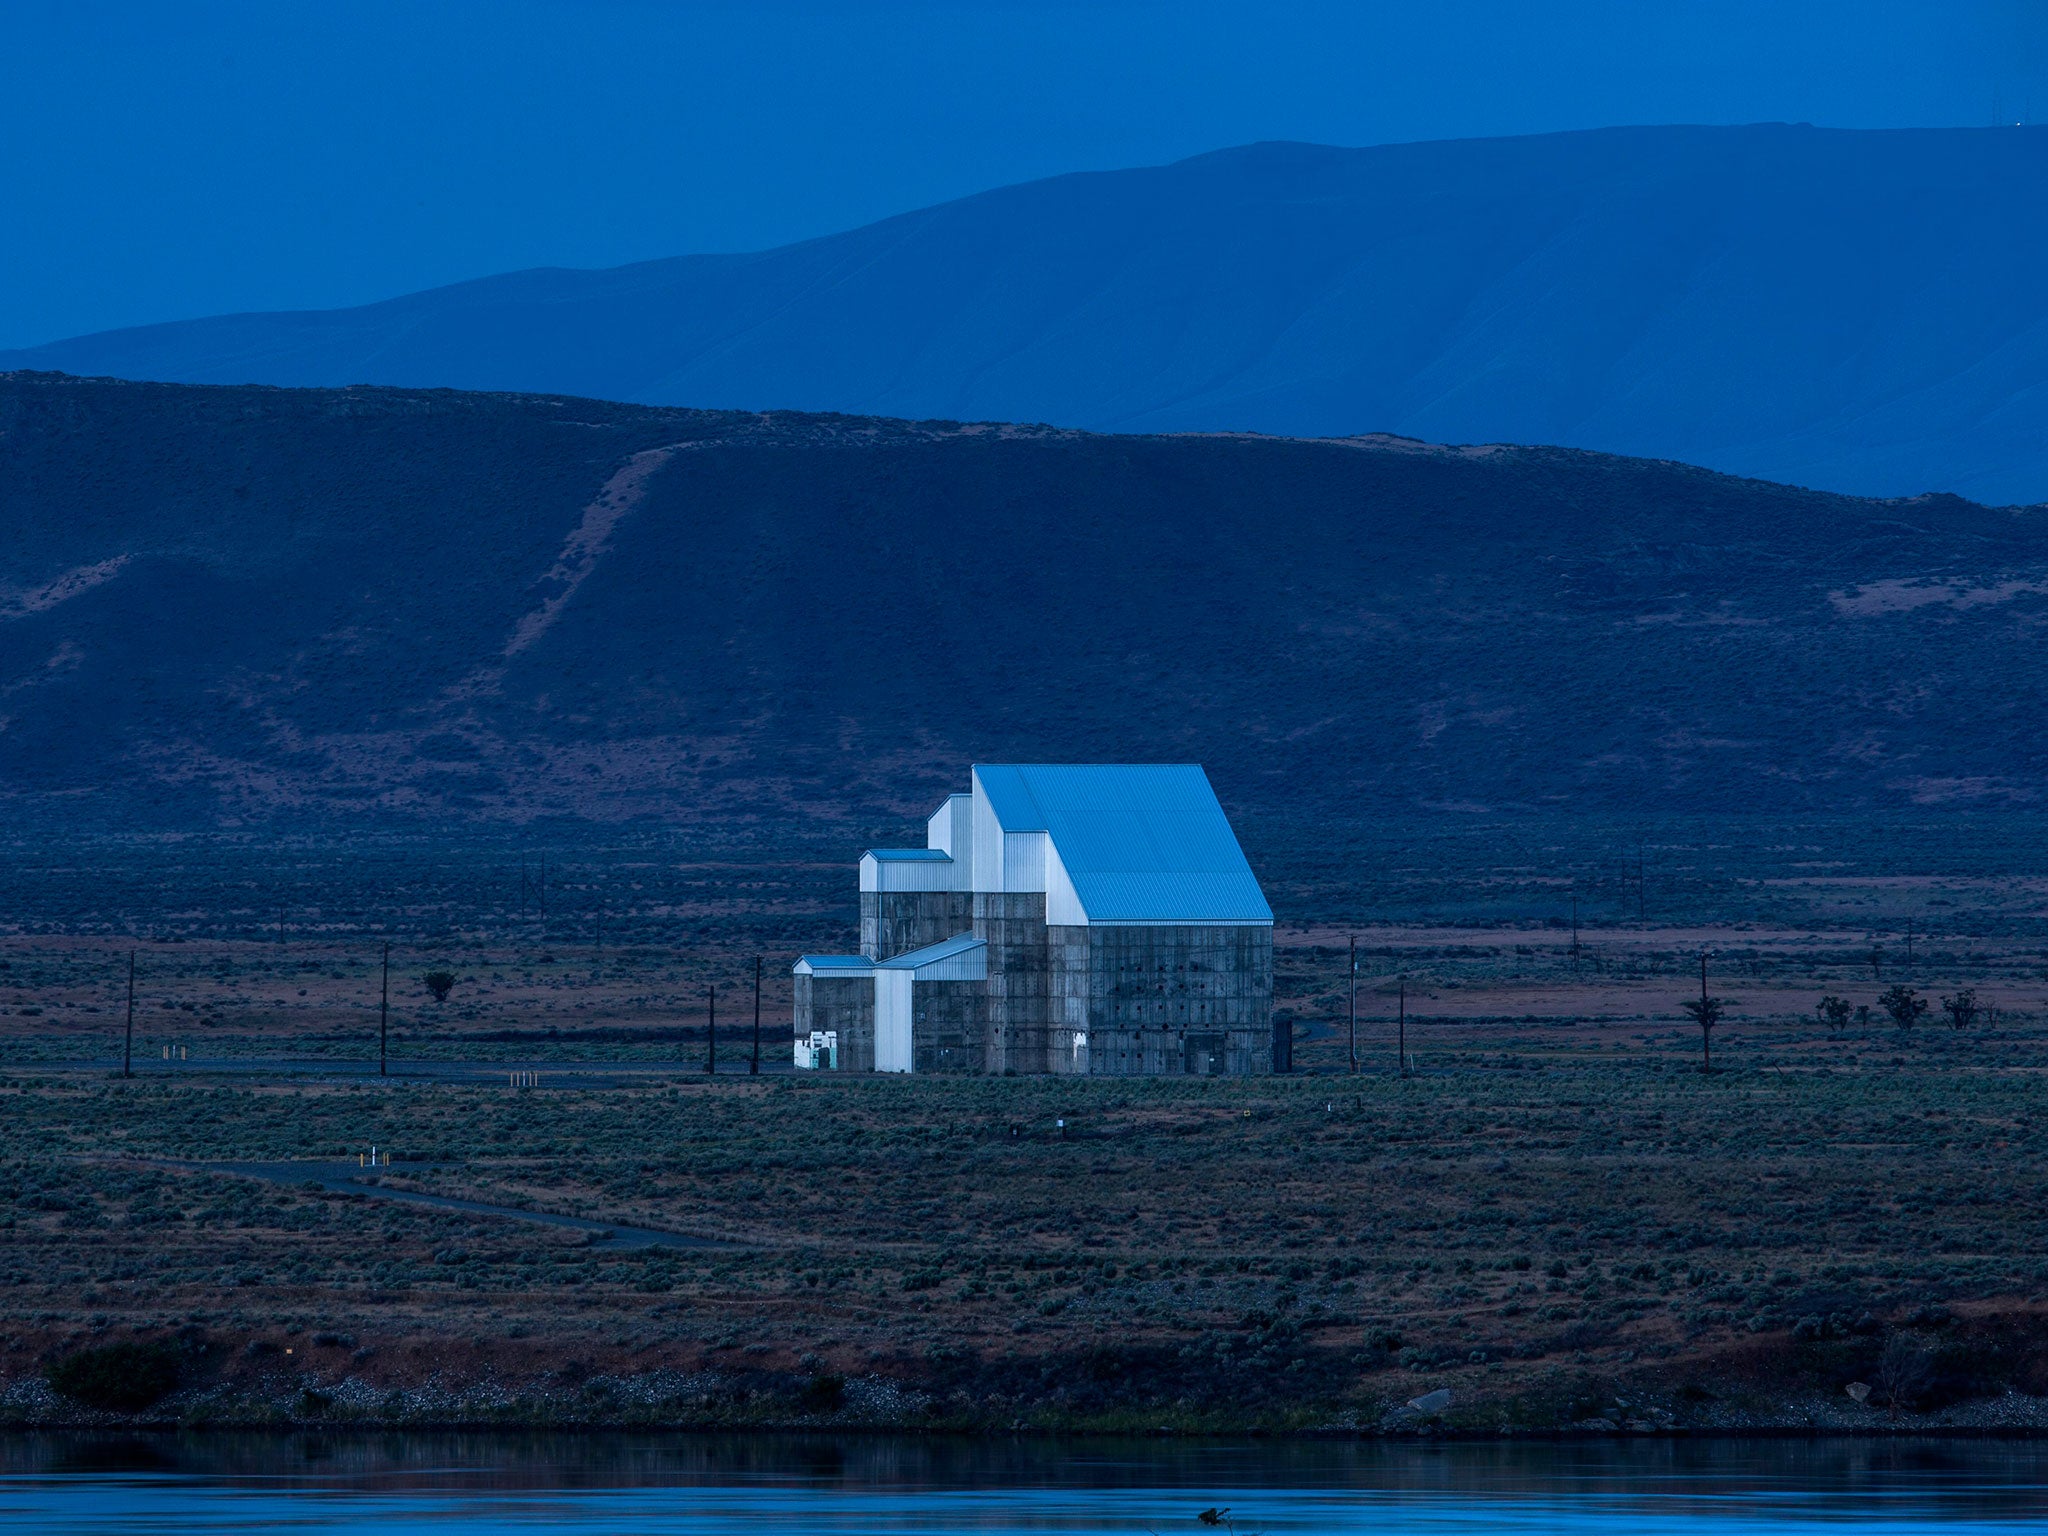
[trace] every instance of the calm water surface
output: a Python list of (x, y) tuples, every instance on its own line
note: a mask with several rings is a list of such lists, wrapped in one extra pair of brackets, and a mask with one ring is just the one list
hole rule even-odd
[(875, 1438), (382, 1436), (0, 1437), (0, 1531), (11, 1533), (359, 1532), (390, 1536), (429, 1531), (465, 1536), (566, 1531), (736, 1536), (740, 1533), (1151, 1533), (1208, 1532), (1196, 1512), (1226, 1506), (1236, 1533), (1367, 1533), (1386, 1536), (1573, 1531), (1632, 1536), (1750, 1536), (1848, 1528), (2040, 1532), (2048, 1515), (2048, 1447), (2006, 1442), (1707, 1442), (1402, 1446), (1060, 1442), (938, 1442)]

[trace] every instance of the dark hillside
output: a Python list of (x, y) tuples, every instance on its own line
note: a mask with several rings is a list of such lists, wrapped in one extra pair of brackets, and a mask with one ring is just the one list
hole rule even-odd
[(1234, 809), (1283, 821), (1470, 809), (1826, 812), (2035, 802), (2048, 743), (2048, 671), (2041, 662), (2048, 551), (2042, 513), (1937, 498), (1872, 502), (1729, 478), (1674, 464), (1551, 450), (1200, 436), (1109, 437), (1036, 429), (672, 410), (543, 397), (140, 385), (16, 373), (0, 387), (0, 783), (17, 824), (180, 825), (217, 817), (638, 818), (777, 823), (803, 815), (872, 817), (922, 805), (977, 758), (1167, 758), (1203, 760)]

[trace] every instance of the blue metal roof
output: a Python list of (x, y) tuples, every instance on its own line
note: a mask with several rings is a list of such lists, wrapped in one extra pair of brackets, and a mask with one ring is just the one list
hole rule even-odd
[(967, 932), (914, 951), (909, 952), (875, 963), (877, 969), (917, 969), (932, 963), (985, 947), (986, 940)]
[(876, 962), (864, 955), (802, 955), (795, 964), (810, 966), (813, 971), (871, 971)]
[(977, 765), (974, 770), (1004, 830), (1047, 832), (1091, 922), (1271, 922), (1273, 916), (1202, 767), (1193, 764)]

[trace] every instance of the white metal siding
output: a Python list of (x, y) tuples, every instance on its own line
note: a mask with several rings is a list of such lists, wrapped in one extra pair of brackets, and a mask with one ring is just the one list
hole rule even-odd
[(950, 849), (960, 872), (960, 882), (956, 888), (965, 891), (974, 889), (974, 877), (973, 798), (971, 794), (956, 794), (949, 797), (948, 803), (951, 813)]
[(912, 1007), (913, 972), (906, 970), (878, 970), (875, 975), (875, 1071), (910, 1073), (913, 1069)]
[(863, 855), (860, 864), (860, 891), (865, 892), (916, 892), (961, 890), (966, 888), (961, 884), (962, 872), (955, 860), (922, 858), (910, 860), (878, 859), (869, 853)]
[(971, 869), (973, 878), (971, 889), (978, 891), (999, 892), (1003, 890), (1002, 830), (977, 772), (974, 776), (971, 807), (972, 849)]
[(948, 853), (960, 868), (961, 880), (953, 889), (972, 890), (973, 846), (973, 795), (955, 794), (949, 796), (928, 820), (928, 847)]
[(1047, 897), (1047, 924), (1054, 926), (1085, 926), (1089, 920), (1055, 846), (1049, 846), (1045, 856), (1045, 889)]
[(1046, 875), (1048, 835), (1041, 831), (1016, 833), (1006, 831), (1003, 838), (1004, 861), (1001, 890), (1010, 893), (1033, 893), (1046, 891)]

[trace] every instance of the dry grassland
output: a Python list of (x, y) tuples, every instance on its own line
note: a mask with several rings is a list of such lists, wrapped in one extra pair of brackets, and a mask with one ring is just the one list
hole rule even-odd
[[(2048, 1382), (2048, 1144), (2037, 1110), (2048, 1060), (2048, 983), (2031, 937), (1913, 939), (1839, 930), (1757, 925), (1588, 929), (1580, 941), (1550, 926), (1361, 928), (1363, 1072), (1347, 1072), (1346, 928), (1282, 928), (1279, 999), (1304, 1036), (1297, 1077), (1248, 1081), (819, 1078), (783, 1073), (788, 1010), (780, 963), (768, 972), (769, 1076), (745, 1075), (752, 956), (763, 939), (740, 924), (687, 950), (472, 941), (408, 948), (394, 968), (396, 1078), (372, 1080), (377, 958), (362, 942), (203, 941), (142, 946), (135, 1081), (108, 1077), (125, 1008), (125, 942), (27, 934), (0, 944), (0, 1333), (9, 1412), (30, 1419), (75, 1412), (42, 1385), (47, 1362), (99, 1341), (182, 1339), (182, 1386), (155, 1411), (189, 1418), (1307, 1428), (1413, 1423), (1401, 1403), (1447, 1387), (1450, 1427), (1504, 1427), (2027, 1422)], [(351, 1160), (372, 1143), (397, 1153), (392, 1185), (706, 1237), (724, 1247), (635, 1251), (507, 1217), (433, 1210), (172, 1164)], [(1965, 1030), (1873, 1022), (1832, 1033), (1811, 1016), (1824, 991), (1865, 1003), (1899, 980), (1935, 998), (1968, 985), (1993, 1012)], [(1696, 988), (1699, 949), (1731, 1010), (1708, 1077), (1677, 1001)], [(701, 991), (720, 985), (724, 1074), (704, 1076)], [(1406, 978), (1411, 1074), (1393, 1070), (1396, 978)], [(431, 961), (458, 974), (448, 1004), (432, 1004), (415, 977)], [(508, 1063), (540, 1071), (538, 1089), (506, 1087)], [(1880, 1382), (1868, 1405), (1845, 1396), (1849, 1381)], [(481, 1061), (473, 1081), (432, 1076)]]

